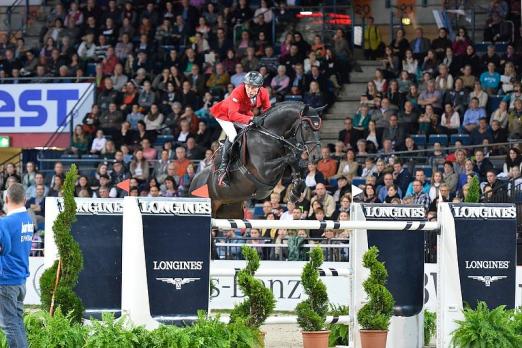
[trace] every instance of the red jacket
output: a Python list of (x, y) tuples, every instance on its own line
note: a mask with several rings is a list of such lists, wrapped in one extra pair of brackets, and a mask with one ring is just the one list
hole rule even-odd
[(256, 107), (260, 109), (264, 112), (269, 109), (271, 105), (268, 92), (265, 88), (261, 87), (257, 96), (255, 106), (251, 105), (251, 101), (246, 92), (244, 84), (241, 84), (236, 87), (228, 97), (222, 101), (212, 106), (211, 111), (212, 115), (217, 118), (223, 120), (245, 124), (247, 124), (252, 120), (253, 116), (252, 108)]

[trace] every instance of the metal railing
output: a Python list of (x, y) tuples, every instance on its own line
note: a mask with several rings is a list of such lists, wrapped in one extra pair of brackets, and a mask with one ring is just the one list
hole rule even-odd
[(29, 0), (16, 0), (6, 8), (4, 23), (6, 27), (9, 38), (11, 38), (12, 32), (25, 32), (29, 15)]
[[(271, 238), (265, 237), (256, 238), (244, 237), (226, 238), (228, 237), (213, 237), (213, 244), (215, 248), (215, 253), (218, 259), (235, 260), (241, 259), (241, 247), (247, 245), (257, 250), (263, 260), (276, 260), (283, 261), (288, 259), (288, 253), (287, 249), (290, 247), (287, 243), (289, 239), (294, 237), (281, 238), (282, 243), (273, 243)], [(348, 257), (349, 239), (339, 238), (305, 238), (306, 243), (303, 243), (298, 246), (299, 251), (319, 246), (323, 249), (325, 261), (334, 261), (341, 262), (348, 261)]]

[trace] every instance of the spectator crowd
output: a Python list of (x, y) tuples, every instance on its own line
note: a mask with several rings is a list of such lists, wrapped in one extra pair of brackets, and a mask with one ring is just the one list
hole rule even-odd
[[(96, 168), (88, 168), (80, 162), (80, 175), (75, 191), (77, 197), (122, 197), (126, 195), (160, 197), (185, 197), (195, 174), (212, 164), (214, 151), (218, 148), (221, 130), (209, 111), (213, 104), (227, 96), (249, 70), (258, 70), (262, 74), (273, 103), (286, 100), (302, 101), (313, 107), (333, 104), (353, 65), (352, 54), (345, 32), (339, 28), (329, 38), (321, 35), (305, 36), (295, 30), (295, 12), (283, 1), (262, 0), (252, 5), (246, 0), (210, 1), (190, 0), (153, 2), (109, 0), (104, 6), (94, 0), (84, 2), (58, 2), (49, 14), (41, 36), (41, 48), (27, 48), (22, 36), (11, 42), (6, 35), (0, 35), (0, 78), (10, 78), (6, 83), (32, 82), (44, 83), (93, 81), (96, 85), (96, 102), (75, 129), (64, 159), (97, 162)], [(289, 202), (290, 179), (282, 178), (267, 201), (257, 203), (257, 209), (245, 209), (246, 218), (281, 219), (348, 220), (351, 202), (424, 205), (430, 219), (436, 218), (437, 201), (459, 202), (465, 200), (472, 178), (478, 177), (484, 200), (490, 200), (504, 190), (522, 189), (520, 145), (505, 145), (522, 137), (521, 51), (518, 36), (508, 37), (503, 25), (510, 11), (503, 11), (507, 1), (494, 1), (491, 6), (489, 26), (484, 35), (491, 42), (512, 41), (505, 44), (491, 44), (483, 54), (478, 53), (465, 28), (459, 28), (452, 39), (447, 28), (440, 28), (436, 38), (429, 40), (419, 26), (409, 39), (402, 28), (394, 32), (388, 46), (384, 44), (371, 16), (364, 31), (366, 57), (381, 61), (360, 99), (356, 113), (346, 115), (336, 143), (321, 148), (321, 160), (307, 163), (303, 171), (306, 188), (298, 202)], [(64, 178), (64, 161), (55, 162), (52, 173), (37, 170), (37, 163), (27, 162), (21, 174), (13, 164), (7, 164), (0, 175), (2, 190), (18, 180), (27, 187), (27, 204), (39, 229), (43, 229), (46, 196), (60, 196)], [(278, 244), (297, 243), (293, 236), (319, 243), (345, 243), (350, 231), (296, 230), (268, 230), (214, 232), (225, 240), (256, 243), (267, 241)], [(258, 248), (264, 259), (298, 259), (303, 256), (294, 247)], [(239, 249), (217, 249), (215, 257), (239, 258)], [(346, 249), (328, 251), (328, 259), (346, 259)], [(363, 188), (363, 196), (351, 197), (351, 184)], [(119, 189), (117, 185), (128, 178), (131, 182), (129, 193)]]

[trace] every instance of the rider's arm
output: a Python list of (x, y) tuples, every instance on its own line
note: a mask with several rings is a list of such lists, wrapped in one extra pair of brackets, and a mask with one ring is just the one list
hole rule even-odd
[(239, 112), (239, 102), (234, 100), (234, 98), (228, 98), (225, 103), (226, 103), (225, 108), (226, 106), (228, 120), (234, 122), (239, 122), (244, 124), (248, 124), (251, 120), (253, 116), (246, 115)]

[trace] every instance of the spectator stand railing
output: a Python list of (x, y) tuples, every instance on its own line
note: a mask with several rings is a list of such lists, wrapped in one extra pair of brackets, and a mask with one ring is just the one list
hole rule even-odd
[[(397, 157), (402, 159), (406, 159), (403, 164), (411, 169), (418, 165), (429, 165), (429, 159), (433, 150), (433, 144), (426, 143), (422, 144), (418, 144), (418, 150), (400, 151), (396, 151), (388, 153), (370, 153), (366, 156), (357, 156), (358, 162), (364, 164), (364, 158), (370, 158), (377, 159), (385, 157)], [(465, 149), (468, 153), (468, 157), (472, 156), (475, 149), (481, 148), (479, 149), (495, 150), (502, 149), (506, 150), (521, 143), (522, 139), (511, 139), (507, 142), (490, 144), (486, 145), (482, 144), (478, 145), (462, 145), (457, 147), (453, 141), (451, 145), (441, 144), (441, 152), (446, 155), (459, 149)], [(505, 155), (499, 155), (497, 156), (491, 156), (488, 158), (495, 163), (502, 164), (505, 159)], [(432, 170), (438, 170), (438, 167), (434, 166)]]
[[(271, 249), (280, 248), (288, 249), (289, 245), (287, 243), (289, 239), (297, 237), (286, 237), (281, 239), (282, 243), (273, 243), (271, 238), (267, 237), (254, 238), (250, 237), (238, 237), (233, 238), (223, 237), (213, 237), (216, 254), (220, 258), (228, 260), (239, 260), (241, 256), (240, 248), (246, 245), (258, 249), (261, 253), (262, 260), (271, 260), (286, 261), (288, 256), (283, 252), (279, 252), (276, 256)], [(348, 257), (349, 239), (335, 238), (310, 238), (306, 237), (304, 243), (299, 245), (300, 248), (310, 249), (319, 246), (323, 249), (324, 255), (326, 261), (344, 262), (349, 262)]]
[[(54, 158), (48, 158), (47, 156), (43, 156), (42, 150), (37, 156), (37, 160), (39, 164), (40, 170), (43, 173), (52, 175), (53, 171), (52, 165), (58, 161), (59, 161), (63, 164), (65, 168), (69, 168), (72, 163), (76, 164), (78, 166), (80, 175), (92, 176), (100, 163), (110, 164), (114, 162), (114, 159), (106, 158), (102, 156), (97, 157), (89, 154), (86, 158), (81, 158), (78, 156), (63, 155), (65, 156), (51, 156)], [(197, 168), (201, 160), (191, 160), (192, 164)], [(153, 167), (155, 163), (159, 161), (158, 158), (154, 160), (148, 160), (149, 164)], [(51, 164), (50, 166), (46, 164)]]
[[(95, 170), (99, 163), (109, 163), (113, 160), (101, 156), (97, 158), (93, 156), (89, 156), (85, 158), (66, 156), (62, 157), (59, 153), (49, 157), (45, 155), (41, 150), (37, 157), (38, 162), (42, 172), (51, 174), (53, 170), (52, 165), (59, 159), (67, 168), (73, 163), (77, 163), (82, 174), (88, 174)], [(376, 159), (390, 156), (408, 159), (404, 162), (404, 166), (408, 167), (410, 170), (414, 170), (418, 165), (423, 168), (430, 164), (429, 161), (431, 148), (409, 151), (397, 151), (386, 154), (380, 153), (370, 154), (364, 157), (357, 157), (358, 162), (364, 165), (364, 159), (368, 157)], [(457, 149), (466, 149), (472, 155), (473, 149), (478, 148), (492, 148), (503, 147), (507, 148), (520, 143), (520, 140), (512, 140), (506, 143), (491, 144), (487, 146), (483, 145), (465, 145), (458, 147), (452, 146), (442, 147), (441, 149), (446, 155)], [(489, 156), (490, 160), (499, 167), (501, 167), (506, 156)], [(193, 160), (192, 163), (197, 167), (200, 160)], [(440, 170), (439, 166), (433, 166), (431, 171)], [(150, 163), (153, 164), (158, 160), (151, 160)], [(52, 166), (48, 166), (49, 162)]]
[(26, 29), (29, 15), (29, 0), (15, 0), (12, 4), (8, 6), (4, 6), (5, 10), (5, 18), (3, 22), (4, 28), (1, 29), (7, 31), (8, 37), (9, 42), (14, 34), (15, 35), (18, 31), (24, 33)]

